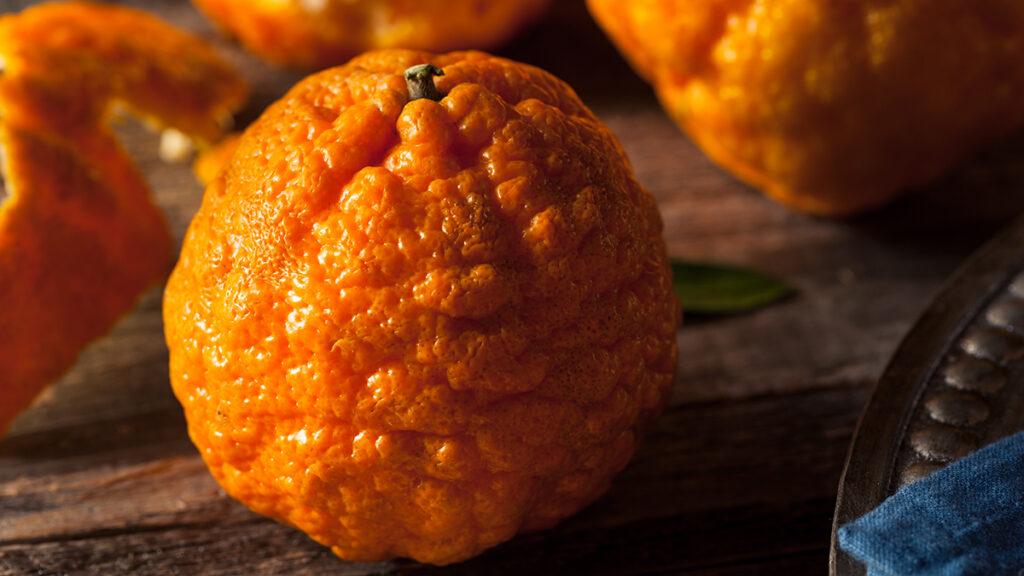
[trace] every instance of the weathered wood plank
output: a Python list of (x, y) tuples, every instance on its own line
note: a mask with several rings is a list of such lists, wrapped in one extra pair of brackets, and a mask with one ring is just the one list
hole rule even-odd
[[(673, 409), (654, 427), (635, 460), (604, 499), (555, 529), (521, 537), (463, 565), (446, 569), (453, 573), (522, 573), (569, 568), (597, 574), (625, 574), (661, 571), (702, 573), (765, 561), (795, 561), (822, 556), (842, 457), (864, 394), (860, 386), (733, 402), (698, 403)], [(183, 424), (175, 414), (153, 414), (146, 417), (28, 434), (0, 446), (0, 561), (0, 574), (19, 574), (30, 568), (43, 575), (81, 570), (89, 574), (290, 574), (294, 573), (341, 574), (428, 572), (424, 567), (405, 562), (361, 566), (340, 562), (292, 529), (256, 517), (219, 491), (184, 438)], [(117, 450), (98, 450), (105, 435)], [(177, 429), (178, 435), (156, 431)]]

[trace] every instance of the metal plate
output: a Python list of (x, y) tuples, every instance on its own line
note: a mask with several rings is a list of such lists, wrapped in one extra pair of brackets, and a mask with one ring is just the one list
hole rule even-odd
[(978, 251), (955, 274), (901, 344), (868, 403), (852, 443), (840, 487), (833, 525), (830, 570), (833, 576), (864, 576), (864, 568), (837, 548), (836, 528), (870, 511), (900, 487), (934, 471), (979, 448), (1024, 428), (1024, 219), (1019, 219), (1006, 231)]

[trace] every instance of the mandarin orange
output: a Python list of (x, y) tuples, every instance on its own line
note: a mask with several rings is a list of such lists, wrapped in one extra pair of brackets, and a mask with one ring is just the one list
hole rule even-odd
[[(549, 527), (596, 499), (631, 458), (642, 430), (662, 410), (673, 382), (679, 307), (673, 295), (660, 217), (653, 198), (638, 183), (620, 144), (565, 83), (536, 68), (477, 52), (433, 55), (412, 50), (375, 51), (303, 80), (247, 129), (227, 165), (210, 184), (166, 290), (164, 310), (173, 388), (187, 415), (190, 435), (219, 484), (252, 509), (298, 527), (345, 559), (371, 561), (400, 555), (439, 565), (464, 560), (523, 531)], [(434, 90), (428, 67), (403, 77), (407, 67), (430, 62), (444, 70)]]
[(1015, 0), (719, 0), (588, 0), (592, 12), (640, 73), (653, 83), (664, 106), (711, 158), (772, 197), (796, 209), (823, 215), (844, 215), (879, 206), (901, 193), (937, 178), (977, 148), (1024, 126), (1024, 2)]
[(192, 0), (196, 5), (222, 28), (255, 53), (277, 64), (311, 68), (340, 64), (360, 52), (372, 49), (405, 48), (438, 51), (473, 48), (480, 49), (495, 47), (509, 40), (519, 29), (533, 21), (544, 12), (550, 0), (215, 0)]
[(205, 142), (218, 137), (221, 122), (244, 99), (245, 85), (205, 43), (136, 10), (81, 3), (54, 3), (0, 17), (0, 55), (5, 69), (0, 77), (0, 143), (5, 151), (4, 169), (6, 196), (0, 205), (0, 333), (0, 434), (47, 384), (71, 366), (82, 347), (108, 331), (146, 287), (157, 282), (170, 269), (172, 242), (162, 216), (150, 200), (145, 182), (105, 124), (115, 108), (124, 107), (161, 126), (174, 128)]

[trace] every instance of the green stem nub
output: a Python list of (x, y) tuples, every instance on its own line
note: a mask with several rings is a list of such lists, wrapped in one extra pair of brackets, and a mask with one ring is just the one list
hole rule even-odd
[(434, 76), (444, 76), (443, 70), (429, 63), (415, 66), (408, 68), (405, 73), (410, 101), (426, 98), (435, 101), (440, 101), (443, 96), (437, 89), (434, 83)]

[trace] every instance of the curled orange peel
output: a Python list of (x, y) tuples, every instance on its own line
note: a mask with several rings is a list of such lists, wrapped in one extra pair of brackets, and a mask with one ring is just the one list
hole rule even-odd
[(144, 289), (160, 280), (169, 270), (173, 243), (164, 219), (151, 200), (146, 182), (106, 124), (115, 111), (126, 109), (152, 125), (184, 133), (202, 147), (219, 138), (225, 122), (246, 98), (246, 84), (206, 43), (138, 10), (87, 3), (52, 3), (0, 18), (0, 144), (3, 148), (6, 197), (0, 199), (0, 371), (0, 435), (50, 381), (70, 368), (83, 346), (107, 332)]

